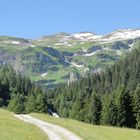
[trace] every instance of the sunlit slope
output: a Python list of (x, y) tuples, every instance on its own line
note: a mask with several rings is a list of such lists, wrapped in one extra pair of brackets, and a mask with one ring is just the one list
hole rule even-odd
[(73, 120), (70, 119), (56, 118), (43, 114), (41, 114), (33, 113), (32, 116), (33, 116), (40, 119), (44, 120), (48, 122), (56, 124), (64, 127), (71, 131), (80, 136), (85, 140), (139, 140), (140, 138), (140, 131), (138, 130), (129, 129), (121, 128), (112, 127), (100, 126), (92, 125), (88, 124)]
[(14, 114), (3, 109), (0, 109), (0, 140), (48, 140), (47, 136), (39, 129), (36, 127), (30, 124), (26, 123), (25, 123), (22, 121), (21, 121), (14, 117)]

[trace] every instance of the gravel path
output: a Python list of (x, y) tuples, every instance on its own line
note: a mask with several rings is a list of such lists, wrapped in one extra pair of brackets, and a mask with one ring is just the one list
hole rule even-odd
[(82, 140), (82, 139), (73, 133), (64, 128), (57, 125), (56, 125), (49, 123), (46, 122), (35, 118), (29, 115), (15, 115), (15, 117), (17, 117), (19, 119), (29, 123), (33, 124), (37, 126), (46, 133), (49, 139), (50, 140)]

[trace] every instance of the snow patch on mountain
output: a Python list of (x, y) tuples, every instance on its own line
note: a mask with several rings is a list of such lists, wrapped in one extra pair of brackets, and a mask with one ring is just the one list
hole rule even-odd
[(10, 43), (17, 45), (21, 44), (20, 43), (19, 41), (13, 41)]
[(84, 65), (80, 65), (75, 63), (76, 62), (71, 62), (72, 65), (76, 67), (80, 68), (84, 67)]
[(40, 76), (43, 77), (44, 77), (48, 74), (46, 73), (44, 73)]
[(73, 37), (77, 38), (81, 39), (80, 38), (93, 36), (93, 33), (87, 33), (89, 32), (85, 33), (87, 32), (83, 33), (80, 33), (72, 34)]
[(103, 36), (103, 37), (97, 40), (97, 42), (106, 43), (110, 43), (111, 42), (124, 40), (138, 38), (140, 37), (140, 29), (136, 30), (129, 29), (127, 30), (119, 30)]
[(89, 40), (94, 40), (99, 39), (103, 36), (101, 35), (94, 35), (87, 38)]
[(96, 51), (91, 53), (84, 54), (84, 56), (88, 56), (86, 57), (91, 56), (96, 54), (101, 51), (99, 50)]
[(140, 36), (140, 29), (135, 30), (131, 29), (127, 29), (125, 30), (118, 30), (108, 34), (102, 35), (97, 35), (89, 32), (81, 33), (72, 34), (71, 36), (75, 38), (80, 40), (81, 41), (85, 42), (90, 41), (99, 42), (100, 44), (109, 43), (111, 42), (124, 40), (131, 39), (139, 38)]
[(84, 32), (86, 33), (80, 33), (72, 34), (72, 38), (73, 37), (77, 39), (80, 39), (82, 41), (90, 41), (98, 39), (102, 37), (102, 35), (98, 35), (88, 32)]
[(95, 52), (87, 54), (83, 55), (85, 56), (91, 56), (97, 53)]
[(65, 59), (65, 63), (66, 62), (78, 68), (80, 68), (84, 67), (84, 65), (80, 65), (74, 62), (71, 62)]

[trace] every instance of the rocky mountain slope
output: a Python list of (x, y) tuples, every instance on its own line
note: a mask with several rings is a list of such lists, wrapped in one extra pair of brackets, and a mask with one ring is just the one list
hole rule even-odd
[(26, 75), (29, 75), (34, 82), (40, 84), (44, 87), (48, 87), (51, 88), (55, 86), (64, 82), (70, 82), (78, 79), (79, 76), (84, 76), (88, 72), (96, 73), (102, 71), (106, 67), (112, 65), (116, 61), (126, 56), (126, 54), (130, 52), (133, 48), (137, 47), (140, 42), (140, 29), (135, 30), (129, 29), (127, 30), (121, 30), (115, 31), (109, 34), (101, 35), (97, 35), (93, 33), (89, 32), (83, 32), (74, 34), (60, 33), (53, 35), (41, 37), (41, 38), (34, 40), (25, 39), (6, 36), (0, 36), (0, 65), (4, 64), (8, 64), (12, 65), (17, 72), (20, 72)]

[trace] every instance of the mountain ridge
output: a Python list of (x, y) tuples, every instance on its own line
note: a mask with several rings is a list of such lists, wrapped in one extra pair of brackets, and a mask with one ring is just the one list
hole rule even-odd
[[(137, 47), (140, 42), (140, 29), (129, 29), (127, 30), (120, 30), (116, 31), (104, 36), (99, 35), (99, 36), (93, 33), (89, 32), (83, 32), (74, 34), (60, 33), (53, 35), (44, 37), (34, 40), (4, 36), (0, 36), (0, 64), (8, 64), (12, 65), (17, 72), (21, 72), (22, 74), (29, 75), (32, 80), (36, 83), (40, 84), (45, 87), (53, 87), (62, 83), (70, 81), (73, 81), (73, 79), (78, 79), (79, 76), (85, 75), (86, 72), (93, 73), (98, 72), (111, 65), (116, 61), (126, 56), (133, 48)], [(75, 76), (72, 80), (70, 74)], [(91, 37), (98, 37), (95, 39)], [(90, 36), (92, 39), (89, 39)]]

